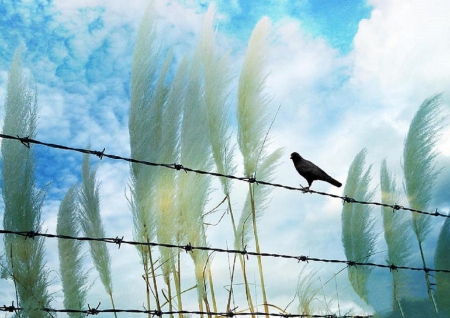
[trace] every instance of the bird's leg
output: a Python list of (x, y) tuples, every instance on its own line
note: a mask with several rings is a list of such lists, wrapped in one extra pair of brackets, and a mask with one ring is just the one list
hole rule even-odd
[(301, 191), (304, 193), (310, 192), (310, 191), (309, 187), (305, 187), (300, 184), (299, 184), (301, 188)]

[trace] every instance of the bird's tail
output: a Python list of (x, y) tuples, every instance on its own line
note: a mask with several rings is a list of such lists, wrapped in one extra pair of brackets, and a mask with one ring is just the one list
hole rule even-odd
[(331, 184), (337, 187), (341, 187), (343, 185), (338, 181), (336, 180), (329, 176), (328, 175), (328, 179), (326, 181)]

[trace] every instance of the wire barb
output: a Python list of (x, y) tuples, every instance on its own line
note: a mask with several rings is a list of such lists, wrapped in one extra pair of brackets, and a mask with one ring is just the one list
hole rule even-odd
[(346, 195), (342, 198), (343, 200), (343, 205), (345, 205), (345, 203), (353, 203), (358, 202), (353, 198), (349, 197)]
[(241, 252), (240, 250), (241, 255), (244, 257), (246, 257), (247, 261), (249, 259), (248, 255), (247, 246), (246, 244)]
[(177, 171), (184, 170), (186, 174), (187, 172), (186, 168), (182, 165), (180, 164), (174, 163), (173, 166), (173, 168), (177, 170)]
[(184, 251), (185, 249), (186, 253), (193, 252), (193, 248), (190, 242), (188, 244), (184, 246)]
[(252, 184), (256, 183), (254, 184), (259, 184), (257, 179), (253, 176), (252, 176), (248, 178), (246, 178), (242, 179), (248, 182), (248, 183)]
[(3, 305), (3, 307), (0, 307), (0, 310), (3, 311), (8, 312), (12, 312), (16, 313), (16, 312), (21, 309), (20, 308), (16, 308), (14, 305), (14, 301), (12, 301), (12, 305), (10, 306)]
[(298, 263), (303, 262), (307, 262), (308, 264), (308, 257), (306, 256), (300, 255), (302, 256), (298, 256), (297, 258), (298, 260)]
[(395, 270), (396, 271), (398, 271), (398, 267), (394, 264), (393, 263), (389, 265), (389, 268), (391, 272)]
[(18, 136), (17, 137), (20, 141), (26, 148), (30, 149), (30, 141), (29, 136), (25, 137), (22, 137), (22, 138)]
[(235, 310), (239, 307), (236, 307), (232, 309), (229, 309), (227, 313), (221, 316), (229, 317), (231, 318), (235, 316)]
[(106, 149), (104, 147), (102, 151), (94, 151), (93, 154), (97, 156), (100, 160), (103, 159), (104, 155)]
[(119, 250), (124, 239), (124, 236), (121, 237), (123, 238), (119, 238), (117, 235), (116, 237), (113, 241), (114, 243), (118, 245), (118, 248)]
[(25, 240), (29, 238), (34, 239), (38, 234), (37, 232), (33, 231), (27, 231), (29, 232), (25, 232), (24, 237), (25, 235)]
[(99, 306), (100, 308), (101, 302), (99, 302), (97, 306), (98, 307), (93, 308), (92, 309), (88, 303), (88, 305), (87, 316), (90, 315), (98, 315), (101, 311), (98, 310)]

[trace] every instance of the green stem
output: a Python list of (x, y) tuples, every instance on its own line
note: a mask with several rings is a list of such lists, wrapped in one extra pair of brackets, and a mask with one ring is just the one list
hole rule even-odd
[[(243, 274), (245, 288), (246, 296), (250, 311), (252, 313), (254, 312), (254, 308), (251, 295), (247, 277), (244, 256), (239, 254), (238, 256), (239, 258)], [(236, 225), (234, 217), (231, 203), (231, 199), (229, 194), (227, 194), (227, 196), (228, 210), (229, 210), (233, 228), (235, 239), (237, 238), (237, 232)], [(254, 314), (252, 317), (255, 318)]]
[[(432, 293), (431, 284), (430, 280), (429, 273), (428, 271), (424, 271), (425, 275), (425, 278), (427, 286), (427, 290), (429, 298), (432, 302), (436, 313), (438, 312), (437, 304), (436, 303), (434, 297)], [(418, 242), (424, 269), (426, 269), (427, 268), (425, 259), (422, 246), (422, 242), (419, 240)]]
[(226, 310), (228, 312), (230, 312), (231, 308), (231, 298), (233, 291), (233, 284), (234, 280), (235, 266), (236, 262), (237, 254), (234, 254), (234, 258), (233, 263), (230, 280), (230, 289), (228, 295), (227, 305)]
[[(150, 311), (150, 297), (149, 278), (148, 258), (147, 256), (148, 252), (146, 251), (147, 252), (142, 251), (141, 254), (142, 259), (144, 268), (144, 278), (146, 286), (146, 295), (147, 307)], [(151, 316), (149, 312), (148, 317), (148, 318), (152, 317)], [(148, 249), (150, 248), (148, 247), (147, 247)]]
[[(110, 290), (108, 293), (110, 297), (111, 303), (114, 310), (116, 309), (115, 306), (114, 300), (112, 295), (112, 291)], [(114, 316), (117, 318), (117, 314), (118, 313), (114, 312)]]
[[(148, 247), (149, 251), (149, 259), (151, 268), (152, 276), (153, 286), (155, 293), (155, 297), (157, 309), (159, 311), (161, 310), (159, 298), (159, 295), (157, 287), (155, 271), (154, 270), (154, 264), (152, 255), (152, 251), (150, 247)], [(150, 243), (149, 239), (147, 237), (147, 243)]]
[[(181, 269), (180, 252), (178, 252), (177, 257), (177, 261), (178, 271), (174, 268), (173, 274), (174, 276), (175, 284), (177, 293), (178, 307), (179, 311), (181, 311), (183, 310), (181, 294), (182, 294), (181, 287), (181, 281), (180, 277)], [(179, 318), (181, 318), (183, 317), (181, 313), (179, 314)]]
[(252, 218), (254, 234), (256, 249), (256, 251), (258, 254), (257, 258), (258, 262), (260, 277), (261, 286), (264, 306), (265, 313), (267, 318), (269, 317), (269, 310), (267, 301), (267, 297), (265, 287), (263, 272), (262, 263), (262, 259), (260, 254), (260, 250), (256, 221), (256, 215), (254, 197), (253, 192), (253, 188), (252, 184), (249, 183), (249, 190), (251, 202), (252, 214)]
[[(172, 297), (172, 293), (170, 279), (170, 271), (169, 274), (167, 276), (166, 282), (168, 289), (168, 299), (169, 311), (172, 312), (173, 310)], [(173, 318), (173, 314), (171, 312), (170, 317), (171, 318)]]
[(215, 312), (219, 311), (217, 309), (217, 304), (215, 299), (215, 295), (213, 281), (212, 276), (211, 269), (212, 268), (208, 267), (208, 276), (210, 289), (213, 306), (213, 311)]

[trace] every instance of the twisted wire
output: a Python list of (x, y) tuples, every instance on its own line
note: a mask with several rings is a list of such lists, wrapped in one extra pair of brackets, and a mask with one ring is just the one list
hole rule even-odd
[(98, 241), (118, 245), (118, 249), (122, 244), (143, 246), (160, 247), (182, 249), (188, 253), (198, 250), (221, 253), (238, 254), (245, 256), (255, 256), (279, 258), (296, 260), (298, 262), (317, 262), (341, 264), (349, 266), (368, 266), (372, 267), (385, 268), (391, 271), (396, 270), (401, 270), (422, 271), (427, 273), (432, 272), (450, 273), (450, 269), (437, 269), (425, 267), (419, 267), (401, 266), (393, 264), (383, 264), (371, 262), (362, 262), (351, 260), (328, 259), (305, 256), (306, 255), (294, 255), (260, 252), (247, 251), (245, 247), (243, 250), (235, 249), (227, 249), (202, 246), (194, 246), (189, 243), (185, 245), (170, 244), (164, 243), (131, 241), (125, 240), (124, 237), (106, 238), (96, 238), (92, 237), (60, 235), (47, 233), (42, 233), (31, 231), (15, 231), (0, 229), (0, 234), (12, 234), (22, 236), (26, 239), (41, 236), (39, 237), (66, 239), (84, 241)]
[[(372, 315), (348, 315), (338, 316), (334, 314), (327, 314), (323, 315), (315, 314), (301, 314), (281, 313), (249, 312), (236, 312), (231, 310), (226, 312), (196, 311), (183, 310), (179, 311), (144, 310), (134, 309), (99, 309), (100, 302), (97, 307), (91, 307), (88, 304), (88, 309), (84, 310), (65, 309), (43, 308), (36, 309), (50, 313), (79, 313), (89, 315), (97, 315), (101, 313), (127, 313), (150, 314), (153, 316), (161, 317), (165, 315), (186, 314), (198, 315), (219, 316), (227, 317), (231, 318), (235, 316), (267, 316), (291, 318), (303, 317), (324, 318), (369, 318), (374, 316)], [(7, 312), (17, 312), (23, 309), (19, 307), (15, 307), (13, 302), (13, 304), (9, 306), (4, 305), (0, 307), (0, 311)]]
[(223, 174), (216, 172), (212, 172), (195, 169), (183, 166), (182, 164), (172, 163), (174, 164), (161, 163), (157, 163), (143, 160), (139, 160), (131, 158), (105, 153), (105, 148), (101, 151), (80, 148), (76, 148), (58, 144), (44, 142), (26, 137), (15, 136), (4, 134), (0, 134), (0, 138), (20, 141), (25, 147), (30, 148), (30, 144), (35, 144), (62, 150), (73, 151), (85, 154), (94, 155), (102, 159), (105, 157), (115, 160), (120, 160), (132, 163), (136, 163), (150, 166), (167, 168), (176, 170), (200, 174), (226, 178), (255, 184), (275, 187), (295, 191), (299, 191), (303, 193), (312, 193), (342, 200), (343, 204), (349, 203), (353, 204), (372, 205), (383, 207), (391, 208), (393, 212), (401, 210), (430, 216), (439, 217), (450, 218), (450, 214), (439, 212), (437, 208), (434, 213), (410, 208), (397, 204), (387, 204), (379, 202), (357, 200), (346, 195), (342, 196), (313, 190), (300, 187), (293, 187), (275, 183), (268, 182), (251, 177), (239, 177), (232, 175)]

